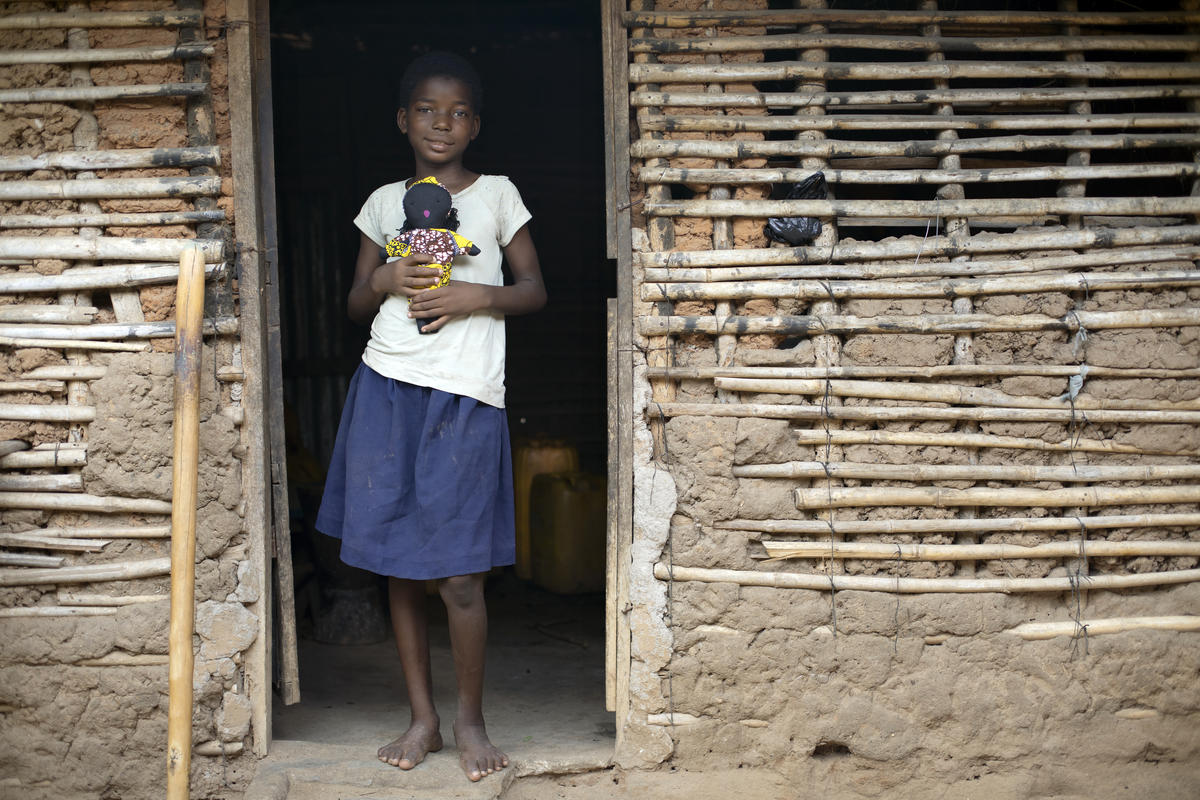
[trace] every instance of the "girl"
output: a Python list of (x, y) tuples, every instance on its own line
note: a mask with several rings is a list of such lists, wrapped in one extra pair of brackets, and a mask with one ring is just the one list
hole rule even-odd
[[(456, 258), (450, 284), (430, 290), (440, 274), (421, 253), (385, 263), (380, 249), (404, 224), (402, 200), (413, 180), (383, 186), (371, 195), (354, 221), (363, 233), (347, 309), (352, 320), (371, 325), (371, 337), (349, 388), (317, 524), (318, 530), (341, 539), (342, 561), (387, 576), (391, 617), (411, 707), (411, 725), (401, 736), (377, 751), (381, 761), (409, 770), (442, 746), (439, 717), (433, 703), (424, 582), (435, 578), (447, 610), (458, 692), (458, 713), (453, 730), (463, 770), (473, 782), (508, 765), (508, 758), (487, 737), (482, 711), (486, 617), (483, 589), (490, 568), (514, 563), (514, 522), (510, 448), (504, 408), (505, 315), (537, 311), (546, 301), (537, 255), (527, 225), (530, 216), (514, 186), (504, 177), (475, 174), (463, 166), (463, 155), (480, 130), (481, 84), (472, 66), (450, 53), (432, 53), (415, 60), (402, 76), (397, 124), (413, 148), (416, 179), (434, 176), (450, 191), (461, 222), (458, 231), (480, 248), (479, 255)], [(514, 281), (503, 286), (501, 258), (507, 259)]]

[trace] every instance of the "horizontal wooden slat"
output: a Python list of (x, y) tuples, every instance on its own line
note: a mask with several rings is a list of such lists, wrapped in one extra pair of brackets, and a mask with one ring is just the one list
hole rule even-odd
[(1200, 569), (1183, 570), (1122, 575), (1091, 575), (1078, 577), (1011, 578), (915, 578), (868, 575), (820, 574), (699, 568), (667, 565), (661, 562), (655, 565), (655, 577), (664, 581), (699, 581), (782, 588), (795, 588), (822, 591), (879, 591), (896, 593), (1067, 592), (1082, 590), (1123, 589), (1193, 582), (1200, 579)]
[(22, 155), (0, 155), (0, 171), (6, 172), (50, 169), (85, 170), (122, 169), (148, 167), (160, 168), (206, 166), (220, 166), (220, 150), (215, 146), (196, 147), (52, 152), (32, 156)]
[(902, 282), (878, 280), (850, 281), (778, 281), (698, 283), (675, 283), (669, 284), (646, 282), (641, 285), (641, 299), (646, 301), (677, 300), (740, 300), (762, 298), (791, 299), (917, 298), (970, 297), (995, 294), (1020, 294), (1044, 292), (1101, 291), (1125, 288), (1147, 288), (1200, 285), (1200, 271), (1140, 272), (1098, 272), (1043, 276), (1025, 276), (1005, 278), (949, 279)]
[(940, 116), (918, 115), (754, 115), (662, 115), (643, 112), (639, 117), (639, 128), (644, 131), (689, 132), (734, 132), (875, 130), (884, 131), (917, 130), (1009, 130), (1020, 131), (1047, 130), (1169, 128), (1200, 128), (1200, 114), (1190, 113), (1166, 114), (1001, 114)]
[(771, 541), (763, 543), (768, 557), (780, 559), (881, 559), (905, 561), (931, 561), (1039, 559), (1055, 559), (1077, 557), (1200, 556), (1200, 541), (1120, 541), (1054, 542), (1036, 545), (1024, 545), (1009, 543), (965, 544), (880, 543), (866, 542), (795, 542)]
[(192, 225), (222, 221), (226, 218), (223, 209), (198, 211), (111, 213), (44, 215), (7, 215), (0, 218), (0, 229), (107, 227), (128, 226), (133, 227), (179, 225)]
[(68, 237), (28, 237), (6, 236), (0, 238), (0, 258), (30, 259), (141, 260), (177, 261), (186, 247), (199, 246), (203, 252), (206, 262), (222, 261), (224, 245), (222, 241), (214, 239), (87, 237), (72, 236)]
[(831, 532), (842, 535), (882, 534), (893, 535), (944, 535), (967, 531), (982, 532), (1063, 533), (1077, 536), (1082, 532), (1098, 530), (1155, 528), (1182, 529), (1200, 527), (1200, 513), (1153, 513), (1068, 517), (987, 517), (967, 519), (944, 518), (932, 519), (886, 519), (852, 520), (806, 519), (768, 520), (738, 519), (716, 522), (713, 527), (723, 530), (757, 531), (772, 534), (793, 535), (828, 536)]
[(908, 157), (962, 155), (984, 153), (1020, 153), (1044, 150), (1076, 149), (1125, 151), (1149, 148), (1200, 147), (1200, 135), (1188, 133), (1167, 134), (1139, 133), (1098, 135), (1080, 134), (1045, 136), (1006, 136), (948, 140), (909, 140), (893, 142), (834, 140), (792, 140), (786, 141), (740, 140), (716, 141), (699, 139), (683, 140), (640, 139), (631, 144), (631, 155), (636, 158), (694, 158), (739, 159), (762, 157), (814, 157), (829, 158), (863, 156), (899, 156)]
[(966, 481), (1051, 482), (1068, 483), (1122, 481), (1128, 482), (1191, 479), (1200, 478), (1200, 464), (1150, 465), (1112, 465), (1078, 464), (1060, 465), (1000, 464), (900, 464), (805, 461), (777, 464), (733, 465), (733, 477), (747, 478), (800, 479), (836, 479), (903, 481)]
[(818, 80), (960, 80), (964, 79), (1005, 80), (1042, 80), (1057, 79), (1151, 81), (1161, 80), (1194, 81), (1200, 78), (1200, 63), (1146, 62), (1126, 62), (1012, 61), (989, 60), (985, 61), (895, 62), (777, 62), (733, 64), (680, 64), (634, 63), (629, 65), (630, 84), (694, 83), (729, 83), (760, 81)]
[(54, 87), (31, 89), (0, 89), (0, 102), (13, 103), (71, 102), (92, 102), (110, 100), (141, 98), (198, 96), (208, 93), (208, 84), (201, 82), (150, 84), (127, 86), (102, 86)]
[(748, 36), (721, 36), (697, 38), (668, 38), (634, 37), (629, 40), (629, 52), (663, 54), (698, 53), (763, 52), (774, 50), (791, 50), (849, 48), (888, 51), (932, 53), (1033, 53), (1037, 52), (1056, 53), (1071, 51), (1195, 52), (1200, 49), (1200, 40), (1192, 36), (1166, 35), (1129, 36), (1125, 35), (1064, 37), (1060, 35), (1034, 37), (1026, 36), (890, 36), (859, 33), (807, 33)]
[(38, 421), (57, 422), (89, 422), (95, 419), (96, 411), (94, 407), (74, 405), (44, 404), (0, 403), (0, 420)]
[(25, 64), (66, 64), (112, 62), (134, 62), (188, 59), (214, 55), (215, 47), (210, 44), (200, 43), (158, 47), (93, 49), (11, 50), (0, 51), (0, 65)]
[(107, 10), (93, 12), (71, 11), (66, 12), (14, 14), (0, 17), (0, 30), (34, 30), (50, 28), (68, 28), (72, 27), (97, 28), (188, 26), (201, 25), (204, 14), (200, 11), (123, 11)]
[(171, 502), (146, 498), (136, 498), (113, 496), (102, 496), (79, 494), (58, 494), (34, 492), (0, 492), (0, 508), (17, 509), (57, 510), (104, 513), (167, 514), (171, 513)]
[(828, 508), (902, 506), (942, 508), (980, 506), (1048, 508), (1053, 507), (1095, 507), (1125, 505), (1200, 503), (1200, 485), (1079, 487), (1060, 489), (988, 488), (954, 489), (942, 487), (898, 487), (874, 485), (867, 487), (827, 487), (792, 490), (798, 508), (811, 510)]
[(670, 217), (747, 217), (758, 218), (781, 217), (912, 218), (1053, 215), (1122, 215), (1175, 216), (1200, 214), (1200, 197), (1023, 197), (955, 200), (677, 200), (662, 202), (644, 202), (643, 207), (648, 215)]
[(991, 235), (976, 235), (966, 239), (951, 239), (943, 235), (928, 236), (924, 238), (883, 242), (842, 242), (832, 248), (811, 246), (718, 250), (634, 252), (634, 264), (646, 267), (719, 267), (739, 265), (819, 265), (880, 260), (952, 257), (976, 254), (1042, 250), (1089, 249), (1106, 252), (1108, 248), (1165, 244), (1188, 244), (1200, 242), (1200, 225), (1128, 229), (1104, 228), (1019, 233), (1001, 236)]
[[(178, 276), (178, 264), (125, 264), (101, 267), (71, 269), (57, 275), (45, 275), (29, 272), (21, 272), (0, 274), (0, 294), (37, 293), (109, 288), (116, 287), (128, 288), (174, 282)], [(206, 274), (210, 276), (224, 268), (224, 263), (206, 264)]]
[(823, 107), (830, 108), (870, 106), (894, 113), (898, 106), (948, 104), (959, 106), (986, 106), (990, 110), (1009, 105), (1018, 107), (1052, 105), (1065, 107), (1067, 103), (1079, 101), (1193, 98), (1200, 96), (1200, 86), (1176, 85), (1143, 85), (1139, 86), (1120, 86), (991, 88), (910, 89), (824, 92), (818, 91), (780, 93), (677, 91), (668, 92), (634, 91), (630, 93), (630, 104), (635, 107), (804, 108)]
[[(702, 417), (717, 417), (803, 420), (807, 421), (840, 420), (875, 423), (906, 421), (1051, 422), (1067, 424), (1084, 422), (1083, 413), (1064, 409), (1027, 408), (917, 406), (842, 406), (818, 404), (720, 403), (655, 402), (646, 406), (645, 413), (649, 418)], [(1097, 410), (1086, 412), (1086, 422), (1093, 424), (1120, 423), (1175, 424), (1200, 425), (1200, 412), (1179, 411)]]
[(38, 200), (45, 199), (114, 199), (214, 196), (221, 194), (221, 178), (217, 176), (183, 177), (113, 178), (103, 179), (7, 181), (0, 182), (0, 201)]
[[(121, 323), (107, 323), (84, 325), (68, 325), (0, 324), (0, 336), (31, 339), (63, 339), (114, 340), (173, 337), (175, 333), (175, 321), (168, 320), (125, 324)], [(239, 328), (238, 317), (224, 316), (204, 320), (203, 330), (206, 335), (238, 333)]]
[(835, 379), (899, 378), (913, 380), (939, 380), (945, 378), (1035, 376), (1054, 377), (1117, 378), (1190, 379), (1200, 377), (1200, 368), (1169, 369), (1132, 367), (1124, 368), (1074, 364), (1005, 364), (972, 363), (917, 366), (903, 365), (850, 365), (811, 367), (779, 366), (652, 366), (645, 369), (649, 378), (710, 379), (718, 377), (749, 378)]
[(694, 11), (635, 11), (622, 13), (622, 23), (629, 28), (652, 27), (676, 28), (699, 27), (806, 25), (826, 23), (852, 24), (869, 28), (907, 26), (934, 24), (947, 25), (1062, 25), (1070, 23), (1099, 26), (1179, 25), (1200, 23), (1200, 13), (1179, 11), (1158, 12), (1038, 11), (909, 10), (889, 9), (885, 13), (877, 9), (852, 10), (848, 9), (774, 9), (768, 10)]
[(803, 315), (702, 317), (688, 316), (642, 316), (635, 319), (637, 331), (644, 335), (703, 333), (711, 335), (761, 333), (796, 335), (830, 334), (853, 335), (868, 333), (898, 334), (902, 333), (926, 335), (977, 332), (1052, 331), (1074, 333), (1080, 330), (1123, 329), (1154, 327), (1180, 327), (1200, 325), (1200, 307), (1101, 312), (1073, 311), (1061, 318), (1038, 314), (1007, 315), (971, 314), (885, 315), (870, 317), (859, 317), (848, 315)]
[[(902, 185), (940, 185), (948, 183), (997, 183), (1060, 180), (1080, 181), (1110, 179), (1126, 179), (1191, 178), (1200, 177), (1200, 164), (1181, 163), (1138, 163), (1114, 165), (1002, 167), (978, 169), (877, 169), (827, 168), (822, 170), (829, 184)], [(799, 168), (688, 168), (651, 166), (642, 164), (637, 167), (638, 178), (645, 184), (671, 183), (732, 185), (790, 183), (799, 182), (812, 175), (814, 170)]]
[(942, 433), (923, 431), (814, 429), (795, 429), (795, 439), (798, 444), (820, 448), (835, 445), (867, 445), (883, 447), (942, 447), (958, 449), (1013, 449), (1055, 452), (1120, 454), (1200, 456), (1200, 450), (1188, 447), (1185, 442), (1177, 441), (1171, 446), (1143, 447), (1106, 439), (1093, 439), (1074, 437), (1060, 441), (1047, 441), (1040, 438), (1008, 436), (957, 431)]

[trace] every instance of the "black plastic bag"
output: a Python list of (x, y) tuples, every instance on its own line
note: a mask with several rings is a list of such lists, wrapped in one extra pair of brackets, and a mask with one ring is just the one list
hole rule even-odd
[[(763, 232), (769, 240), (788, 245), (796, 246), (808, 243), (820, 235), (822, 228), (820, 220), (812, 217), (773, 217), (768, 219)], [(802, 181), (795, 184), (787, 195), (787, 200), (806, 199), (822, 200), (826, 198), (826, 182), (823, 172), (817, 172)]]

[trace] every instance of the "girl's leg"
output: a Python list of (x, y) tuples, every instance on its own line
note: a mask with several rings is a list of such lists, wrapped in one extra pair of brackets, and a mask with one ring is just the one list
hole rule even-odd
[(409, 729), (397, 739), (379, 749), (378, 756), (382, 761), (406, 770), (414, 767), (422, 761), (428, 753), (440, 750), (444, 743), (440, 734), (440, 721), (433, 702), (425, 587), (425, 582), (388, 577), (388, 581), (391, 618), (407, 689), (411, 712), (411, 720)]
[(458, 688), (458, 712), (453, 728), (463, 770), (473, 782), (508, 765), (508, 757), (490, 742), (485, 729), (482, 706), (487, 619), (484, 592), (486, 572), (447, 578), (439, 582), (440, 593), (446, 605)]

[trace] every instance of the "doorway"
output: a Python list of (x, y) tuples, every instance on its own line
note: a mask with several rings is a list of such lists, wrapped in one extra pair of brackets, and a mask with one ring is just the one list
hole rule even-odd
[[(508, 319), (506, 402), (513, 442), (540, 436), (564, 442), (576, 451), (581, 471), (602, 477), (606, 470), (606, 298), (615, 295), (614, 267), (606, 258), (604, 211), (605, 186), (599, 1), (555, 0), (416, 2), (273, 0), (270, 5), (284, 396), (288, 419), (288, 458), (302, 703), (274, 708), (274, 738), (337, 742), (374, 750), (407, 727), (407, 707), (399, 666), (386, 624), (386, 607), (339, 643), (321, 629), (322, 582), (337, 546), (311, 529), (347, 386), (366, 342), (367, 330), (350, 322), (344, 311), (360, 235), (351, 221), (373, 188), (411, 176), (411, 151), (394, 124), (398, 78), (411, 57), (430, 49), (450, 49), (470, 58), (484, 79), (483, 129), (465, 159), (476, 172), (509, 175), (533, 215), (532, 227), (550, 300), (539, 314)], [(486, 710), (493, 740), (513, 757), (544, 757), (548, 747), (561, 754), (612, 752), (613, 716), (604, 709), (604, 593), (555, 594), (509, 570), (494, 572), (488, 585), (490, 631)], [(430, 601), (435, 682), (446, 735), (455, 711), (444, 614), (436, 597)], [(383, 600), (379, 585), (364, 577), (355, 591)]]

